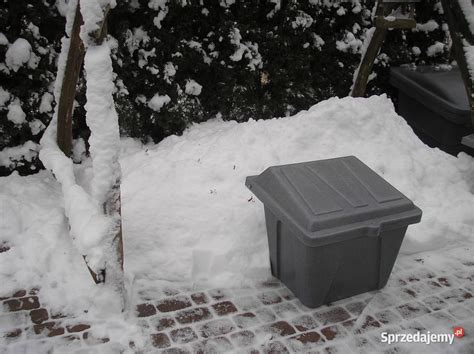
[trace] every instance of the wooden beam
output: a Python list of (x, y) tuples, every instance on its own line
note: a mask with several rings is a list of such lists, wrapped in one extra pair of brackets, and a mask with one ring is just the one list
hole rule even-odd
[(74, 22), (71, 33), (70, 42), (66, 64), (66, 66), (63, 77), (60, 96), (58, 105), (57, 130), (57, 142), (59, 147), (67, 157), (71, 156), (72, 145), (72, 120), (76, 87), (82, 65), (84, 58), (84, 46), (80, 37), (80, 28), (83, 22), (82, 16), (80, 11), (79, 0), (76, 7)]
[(357, 97), (363, 97), (365, 94), (369, 76), (372, 70), (375, 59), (379, 52), (385, 38), (386, 33), (387, 29), (383, 28), (376, 28), (359, 67), (359, 70), (350, 96)]
[(416, 22), (414, 19), (410, 18), (398, 18), (392, 21), (386, 19), (386, 17), (378, 16), (377, 16), (375, 20), (375, 23), (377, 28), (393, 29), (408, 29), (415, 28), (416, 26)]

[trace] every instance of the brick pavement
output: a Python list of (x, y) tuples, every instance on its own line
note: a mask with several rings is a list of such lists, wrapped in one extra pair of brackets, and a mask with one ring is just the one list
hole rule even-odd
[[(346, 299), (314, 309), (307, 308), (282, 284), (275, 280), (254, 287), (213, 289), (199, 288), (190, 284), (161, 283), (152, 287), (136, 289), (132, 302), (133, 310), (127, 321), (136, 321), (144, 339), (140, 344), (131, 341), (124, 345), (94, 333), (94, 323), (84, 323), (71, 316), (53, 313), (41, 305), (41, 292), (36, 289), (18, 291), (10, 297), (0, 299), (3, 303), (0, 319), (0, 353), (45, 352), (53, 348), (61, 352), (128, 352), (145, 353), (149, 352), (178, 353), (200, 352), (204, 353), (229, 351), (247, 353), (290, 352), (333, 353), (361, 352), (405, 353), (440, 352), (474, 353), (474, 247), (462, 247), (407, 256), (399, 256), (389, 281), (384, 289)], [(380, 341), (380, 333), (413, 333), (419, 330), (435, 333), (452, 333), (454, 326), (465, 327), (465, 337), (456, 339), (453, 346), (441, 344), (385, 344)]]

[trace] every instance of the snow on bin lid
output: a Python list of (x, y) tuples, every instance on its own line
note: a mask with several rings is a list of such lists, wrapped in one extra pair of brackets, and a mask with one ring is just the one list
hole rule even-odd
[(391, 68), (390, 73), (390, 83), (409, 96), (414, 98), (421, 103), (434, 110), (440, 111), (443, 116), (454, 123), (463, 124), (467, 122), (470, 118), (470, 111), (467, 96), (459, 68), (456, 66), (446, 69), (430, 66), (418, 66), (415, 68), (402, 66), (404, 67), (399, 67)]
[(292, 222), (301, 229), (307, 232), (313, 232), (352, 225), (358, 223), (368, 222), (373, 227), (380, 229), (380, 223), (385, 220), (406, 226), (411, 223), (418, 222), (421, 217), (421, 212), (411, 201), (372, 170), (354, 156), (344, 157), (310, 162), (270, 167), (260, 175), (247, 177), (246, 185), (278, 218)]

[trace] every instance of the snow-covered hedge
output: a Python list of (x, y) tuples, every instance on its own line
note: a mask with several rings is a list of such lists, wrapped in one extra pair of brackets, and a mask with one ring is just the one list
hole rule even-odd
[[(158, 141), (171, 134), (180, 134), (190, 123), (203, 121), (216, 116), (239, 121), (288, 115), (333, 96), (347, 96), (351, 85), (353, 73), (359, 63), (363, 40), (372, 24), (371, 15), (375, 1), (281, 0), (219, 0), (131, 0), (118, 1), (109, 18), (110, 45), (113, 55), (116, 88), (115, 101), (123, 135)], [(2, 154), (0, 174), (7, 174), (14, 168), (26, 174), (39, 166), (35, 151), (28, 153), (24, 161), (18, 161), (18, 151), (24, 151), (26, 141), (38, 142), (53, 110), (52, 84), (59, 42), (64, 30), (64, 0), (38, 2), (30, 1), (9, 1), (9, 8), (0, 11), (0, 70), (0, 149), (22, 146), (11, 159)], [(369, 87), (369, 94), (385, 92), (392, 93), (388, 85), (388, 70), (390, 66), (405, 63), (444, 63), (448, 61), (447, 28), (442, 18), (439, 0), (428, 0), (418, 4), (417, 17), (419, 24), (416, 29), (407, 31), (389, 31), (387, 40), (377, 60)], [(88, 132), (84, 122), (85, 86), (82, 80), (79, 85), (75, 115), (74, 136), (87, 138)]]

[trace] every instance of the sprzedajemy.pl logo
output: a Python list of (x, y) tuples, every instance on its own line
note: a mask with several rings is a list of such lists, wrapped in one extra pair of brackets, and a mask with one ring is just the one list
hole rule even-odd
[(452, 334), (444, 333), (431, 333), (430, 331), (424, 332), (419, 331), (415, 333), (393, 333), (381, 332), (381, 342), (389, 344), (396, 343), (423, 343), (428, 345), (432, 343), (447, 343), (452, 344), (455, 337), (462, 338), (465, 334), (463, 327), (455, 327)]

